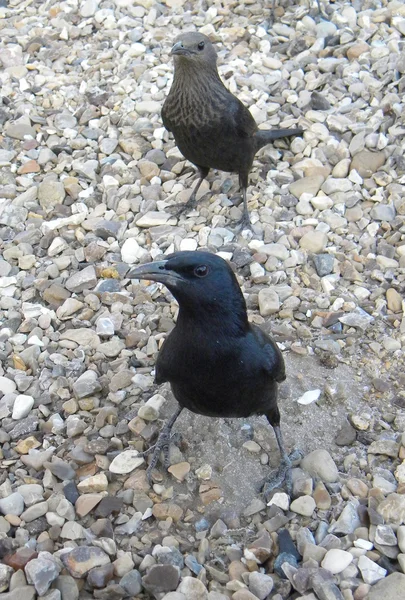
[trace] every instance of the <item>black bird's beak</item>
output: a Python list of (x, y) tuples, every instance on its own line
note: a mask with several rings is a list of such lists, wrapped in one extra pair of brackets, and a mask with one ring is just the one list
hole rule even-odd
[(188, 55), (191, 53), (188, 49), (184, 47), (182, 42), (178, 42), (173, 45), (170, 54), (175, 56), (180, 55)]
[(166, 268), (167, 260), (161, 260), (142, 265), (131, 270), (127, 275), (128, 278), (133, 279), (139, 279), (155, 281), (168, 285), (174, 286), (182, 277), (174, 271)]

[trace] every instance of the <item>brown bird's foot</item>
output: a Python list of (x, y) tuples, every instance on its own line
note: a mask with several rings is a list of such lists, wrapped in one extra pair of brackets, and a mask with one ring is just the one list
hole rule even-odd
[(197, 204), (196, 194), (193, 192), (187, 202), (174, 205), (175, 206), (168, 207), (168, 211), (173, 214), (174, 217), (178, 217), (185, 212), (188, 212), (196, 208)]
[(252, 224), (250, 218), (249, 213), (244, 211), (240, 220), (232, 222), (231, 225), (235, 227), (238, 231), (241, 231), (245, 229), (248, 229), (252, 230)]
[(152, 473), (159, 460), (161, 452), (163, 452), (163, 464), (166, 470), (170, 467), (170, 459), (169, 455), (170, 443), (179, 443), (181, 439), (181, 434), (176, 433), (171, 435), (171, 430), (177, 418), (183, 409), (179, 407), (175, 414), (169, 419), (161, 431), (155, 444), (142, 453), (144, 458), (152, 453), (152, 457), (146, 472), (149, 483), (152, 483)]
[(285, 481), (285, 488), (288, 495), (292, 496), (292, 478), (291, 473), (293, 462), (302, 459), (302, 454), (297, 448), (289, 455), (285, 455), (281, 460), (280, 465), (276, 473), (265, 480), (262, 489), (264, 497), (267, 500), (270, 494), (274, 489), (282, 487)]

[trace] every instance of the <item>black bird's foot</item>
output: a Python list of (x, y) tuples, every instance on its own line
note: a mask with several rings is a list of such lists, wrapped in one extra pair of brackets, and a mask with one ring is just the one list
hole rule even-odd
[(181, 434), (177, 433), (172, 434), (165, 427), (162, 430), (155, 444), (143, 452), (143, 458), (152, 454), (152, 457), (150, 463), (146, 471), (148, 482), (152, 484), (152, 473), (159, 461), (161, 452), (163, 452), (163, 465), (166, 470), (171, 466), (169, 452), (171, 443), (179, 445), (181, 441)]
[(293, 462), (302, 459), (302, 453), (296, 448), (289, 456), (287, 455), (281, 460), (279, 468), (274, 475), (265, 480), (262, 490), (266, 502), (270, 494), (274, 489), (282, 487), (284, 482), (286, 491), (290, 497), (292, 494), (292, 478), (291, 473)]

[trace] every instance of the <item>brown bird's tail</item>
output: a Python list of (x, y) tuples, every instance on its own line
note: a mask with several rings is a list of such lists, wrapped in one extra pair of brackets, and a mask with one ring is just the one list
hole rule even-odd
[(294, 129), (285, 129), (263, 130), (258, 129), (254, 136), (256, 141), (257, 149), (258, 150), (268, 144), (277, 139), (286, 137), (290, 137), (303, 134), (303, 130), (299, 128)]

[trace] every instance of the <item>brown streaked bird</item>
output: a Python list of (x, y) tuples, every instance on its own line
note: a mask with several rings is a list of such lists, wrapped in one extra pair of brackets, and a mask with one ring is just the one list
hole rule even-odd
[(248, 185), (248, 178), (255, 155), (261, 148), (277, 139), (302, 134), (302, 129), (281, 129), (267, 130), (259, 129), (248, 108), (225, 87), (220, 78), (217, 69), (217, 55), (212, 43), (207, 36), (197, 32), (187, 32), (177, 37), (170, 53), (174, 58), (174, 78), (171, 88), (162, 108), (162, 118), (165, 128), (173, 133), (176, 144), (183, 155), (198, 168), (200, 177), (188, 201), (178, 212), (193, 208), (196, 203), (196, 194), (202, 182), (211, 168), (238, 173), (243, 197), (243, 215), (241, 221), (241, 226), (250, 226), (246, 192)]

